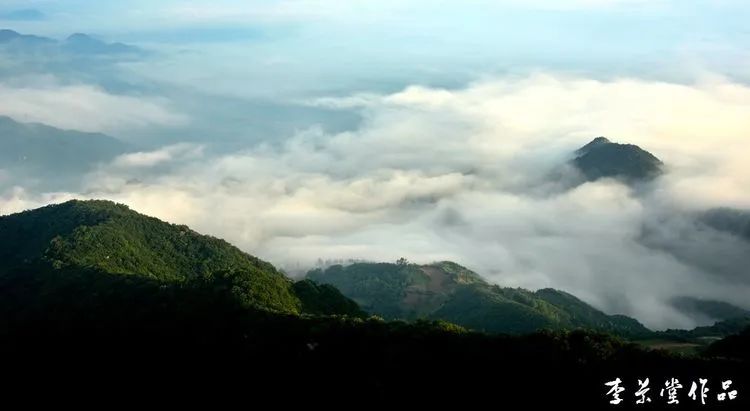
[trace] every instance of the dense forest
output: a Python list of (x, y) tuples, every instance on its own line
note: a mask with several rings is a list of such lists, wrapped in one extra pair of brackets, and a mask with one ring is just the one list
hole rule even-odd
[(322, 283), (330, 284), (341, 290), (343, 294), (356, 301), (368, 312), (382, 316), (387, 319), (421, 319), (446, 320), (474, 330), (495, 333), (523, 334), (544, 329), (551, 330), (571, 330), (579, 328), (608, 332), (625, 337), (647, 337), (651, 331), (634, 319), (619, 315), (609, 316), (569, 294), (559, 290), (545, 289), (534, 292), (518, 288), (505, 288), (490, 284), (476, 273), (453, 262), (440, 262), (427, 265), (410, 264), (402, 260), (396, 263), (356, 263), (346, 266), (334, 265), (324, 269), (316, 269), (309, 272), (307, 278)]
[[(407, 402), (426, 404), (459, 401), (465, 405), (490, 401), (500, 408), (513, 404), (562, 406), (572, 404), (602, 408), (609, 405), (605, 383), (619, 378), (629, 384), (624, 408), (634, 406), (634, 382), (647, 376), (652, 382), (653, 407), (664, 402), (657, 389), (669, 378), (680, 378), (687, 386), (692, 379), (708, 378), (715, 384), (730, 378), (740, 390), (748, 384), (747, 332), (714, 343), (700, 353), (688, 355), (648, 349), (621, 337), (593, 329), (568, 331), (564, 327), (516, 335), (485, 333), (435, 319), (388, 320), (368, 314), (333, 286), (306, 280), (294, 283), (269, 264), (246, 254), (223, 241), (141, 215), (115, 203), (75, 201), (0, 218), (0, 331), (5, 375), (12, 378), (4, 387), (8, 395), (84, 393), (89, 398), (174, 396), (176, 401), (203, 394), (226, 400), (231, 398), (254, 402), (268, 399), (281, 404), (294, 398), (333, 406), (391, 404)], [(547, 289), (536, 293), (495, 289), (471, 272), (453, 263), (434, 265), (471, 293), (488, 293), (505, 308), (513, 301), (526, 311), (540, 302), (523, 300), (538, 297), (550, 311), (565, 305), (568, 318), (588, 321), (593, 314), (568, 295)], [(397, 279), (407, 275), (424, 281), (422, 267), (404, 263), (382, 266)], [(376, 302), (392, 303), (387, 286), (376, 285), (383, 289)], [(741, 396), (726, 406), (738, 408), (747, 404)], [(368, 268), (354, 264), (353, 268), (332, 268), (335, 272)], [(696, 405), (684, 395), (684, 406)]]

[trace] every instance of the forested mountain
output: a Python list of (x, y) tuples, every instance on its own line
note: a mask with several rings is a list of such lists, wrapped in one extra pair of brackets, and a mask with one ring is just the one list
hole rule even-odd
[(343, 314), (358, 317), (365, 317), (366, 313), (360, 309), (357, 303), (341, 294), (339, 290), (330, 285), (324, 284), (318, 284), (309, 280), (301, 280), (293, 284), (293, 290), (295, 294), (300, 301), (302, 312), (312, 314), (324, 315), (329, 314)]
[(614, 143), (604, 137), (598, 137), (576, 151), (573, 165), (581, 171), (589, 182), (599, 179), (608, 177), (621, 179), (630, 182), (646, 181), (654, 178), (663, 172), (663, 163), (652, 154), (635, 145)]
[(331, 284), (340, 289), (343, 294), (359, 303), (367, 311), (391, 319), (412, 319), (423, 318), (449, 321), (476, 330), (499, 333), (526, 333), (541, 329), (564, 329), (587, 328), (628, 336), (646, 335), (650, 331), (637, 321), (628, 317), (607, 315), (569, 294), (556, 290), (546, 289), (535, 292), (513, 288), (504, 288), (489, 284), (477, 274), (451, 261), (427, 265), (374, 263), (358, 263), (347, 266), (337, 265), (308, 272), (307, 278), (322, 283)]
[[(461, 400), (463, 404), (491, 400), (498, 385), (503, 386), (503, 404), (602, 406), (607, 400), (601, 385), (615, 376), (647, 375), (666, 379), (664, 373), (732, 376), (738, 387), (745, 383), (746, 352), (740, 336), (710, 348), (711, 355), (736, 359), (674, 356), (663, 350), (654, 351), (593, 330), (553, 331), (515, 336), (477, 333), (444, 321), (385, 321), (376, 317), (366, 318), (358, 306), (332, 286), (307, 280), (293, 283), (272, 266), (218, 239), (200, 235), (184, 226), (169, 224), (107, 201), (72, 201), (0, 218), (0, 347), (7, 355), (2, 368), (10, 380), (4, 385), (6, 398), (17, 394), (29, 399), (41, 389), (59, 396), (85, 386), (87, 398), (106, 401), (116, 395), (143, 398), (170, 393), (222, 393), (223, 398), (303, 398), (308, 402), (368, 399), (370, 405), (417, 400), (422, 404)], [(389, 317), (436, 318), (435, 312), (479, 330), (524, 332), (540, 326), (551, 328), (583, 327), (625, 334), (643, 327), (633, 320), (605, 315), (568, 294), (553, 290), (528, 291), (491, 286), (470, 270), (450, 262), (420, 266), (402, 262), (398, 264), (357, 264), (310, 273), (313, 279), (342, 281), (343, 294), (358, 295), (367, 307), (389, 310)], [(542, 368), (553, 383), (540, 398), (534, 382)], [(573, 402), (567, 395), (578, 389), (583, 394)]]
[[(57, 298), (69, 298), (73, 300), (86, 300), (98, 295), (114, 293), (125, 284), (155, 285), (164, 290), (188, 287), (214, 287), (228, 293), (244, 307), (297, 314), (303, 309), (303, 303), (297, 296), (292, 282), (270, 264), (243, 252), (223, 240), (198, 234), (185, 226), (174, 225), (136, 213), (125, 206), (105, 201), (74, 201), (67, 202), (0, 218), (0, 281), (3, 285), (2, 290), (34, 304), (44, 304)], [(356, 314), (361, 314), (355, 304), (330, 290), (324, 290), (320, 293), (335, 311), (325, 312), (326, 305), (315, 306), (315, 313), (336, 313), (349, 310)], [(310, 294), (309, 287), (299, 287), (306, 297)], [(80, 295), (67, 295), (74, 289), (80, 289)]]

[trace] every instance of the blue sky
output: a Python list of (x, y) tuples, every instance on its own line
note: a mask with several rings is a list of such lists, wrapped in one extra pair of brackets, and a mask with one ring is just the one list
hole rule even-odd
[[(112, 1), (3, 1), (0, 10), (7, 14), (35, 9), (44, 15), (45, 19), (13, 20), (0, 23), (11, 28), (59, 37), (78, 31), (94, 33), (108, 39), (153, 44), (165, 47), (192, 47), (207, 51), (200, 43), (213, 43), (213, 57), (201, 60), (239, 59), (259, 72), (272, 65), (272, 71), (289, 73), (289, 77), (304, 76), (304, 82), (322, 80), (330, 84), (337, 76), (346, 90), (355, 82), (364, 87), (397, 87), (416, 81), (447, 85), (464, 82), (481, 75), (536, 70), (552, 70), (599, 76), (637, 75), (683, 80), (704, 69), (748, 81), (747, 66), (737, 67), (736, 62), (750, 55), (750, 32), (746, 23), (750, 13), (750, 3), (740, 0), (614, 0), (386, 1), (289, 0), (277, 1)], [(294, 69), (304, 65), (304, 74)]]

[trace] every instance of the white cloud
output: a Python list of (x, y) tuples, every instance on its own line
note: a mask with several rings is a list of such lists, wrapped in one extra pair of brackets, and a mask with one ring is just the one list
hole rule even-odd
[[(345, 2), (334, 0), (285, 0), (272, 2), (260, 1), (244, 1), (224, 0), (211, 2), (199, 1), (183, 2), (168, 4), (162, 8), (164, 13), (180, 20), (193, 22), (224, 21), (230, 20), (235, 21), (304, 20), (329, 19), (356, 21), (371, 21), (384, 18), (396, 18), (406, 12), (418, 10), (454, 10), (460, 7), (449, 2), (440, 2), (421, 0), (350, 0)], [(511, 8), (530, 10), (584, 10), (608, 8), (637, 7), (655, 7), (670, 3), (668, 0), (469, 0), (461, 3), (460, 8), (482, 8), (486, 11)]]
[(59, 128), (93, 132), (116, 132), (125, 129), (140, 128), (150, 126), (179, 126), (188, 123), (187, 117), (170, 109), (167, 100), (151, 97), (140, 97), (111, 94), (97, 87), (88, 85), (64, 85), (48, 84), (31, 87), (10, 86), (0, 83), (0, 99), (3, 103), (0, 107), (0, 115), (8, 116), (22, 122), (39, 122)]
[(197, 158), (202, 155), (203, 147), (192, 144), (188, 144), (182, 143), (161, 148), (153, 151), (129, 153), (121, 155), (114, 159), (112, 165), (116, 167), (125, 168), (149, 168), (161, 164), (169, 162), (177, 158), (184, 160)]
[[(719, 205), (750, 207), (750, 169), (743, 158), (750, 150), (750, 87), (714, 78), (690, 86), (630, 79), (602, 81), (539, 74), (534, 76), (481, 81), (457, 91), (412, 86), (392, 95), (370, 95), (314, 101), (334, 107), (360, 107), (365, 120), (358, 130), (331, 135), (316, 129), (304, 131), (278, 145), (262, 145), (246, 151), (216, 158), (196, 157), (189, 146), (168, 147), (158, 151), (125, 156), (91, 176), (86, 192), (75, 196), (119, 200), (140, 211), (226, 239), (255, 254), (288, 268), (307, 267), (319, 257), (391, 260), (401, 256), (422, 262), (447, 258), (470, 266), (499, 284), (534, 288), (551, 286), (565, 289), (608, 311), (633, 315), (653, 327), (690, 327), (694, 322), (666, 306), (666, 299), (681, 294), (724, 299), (745, 306), (750, 278), (743, 277), (732, 283), (720, 282), (712, 273), (641, 242), (642, 228), (657, 221), (659, 229), (696, 235), (685, 215), (691, 211)], [(609, 181), (585, 184), (562, 194), (544, 184), (549, 171), (567, 159), (572, 151), (597, 135), (638, 144), (662, 158), (670, 167), (669, 174), (638, 195), (620, 183)], [(35, 198), (21, 191), (5, 197), (2, 212), (52, 201), (53, 197)], [(715, 244), (747, 247), (728, 236)]]

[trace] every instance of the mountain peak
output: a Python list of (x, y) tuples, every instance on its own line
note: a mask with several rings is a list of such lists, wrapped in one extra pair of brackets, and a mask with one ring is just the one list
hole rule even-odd
[(84, 33), (74, 33), (65, 40), (65, 47), (70, 51), (87, 54), (97, 54), (101, 55), (106, 54), (129, 54), (138, 53), (142, 52), (139, 48), (121, 43), (109, 43)]
[(603, 136), (598, 136), (600, 137), (596, 137), (591, 143), (588, 144), (598, 143), (596, 144), (603, 143), (611, 143), (611, 141), (607, 138)]
[(109, 218), (120, 215), (130, 213), (137, 216), (139, 214), (132, 210), (126, 205), (107, 200), (98, 200), (94, 199), (88, 200), (73, 199), (62, 203), (50, 205), (42, 208), (56, 209), (67, 212), (86, 214), (98, 214), (103, 217)]
[(19, 43), (25, 46), (47, 46), (56, 43), (55, 40), (48, 38), (34, 35), (24, 34), (8, 29), (0, 29), (0, 43)]
[(0, 41), (7, 41), (21, 37), (21, 34), (13, 30), (7, 29), (0, 29)]
[(220, 239), (199, 234), (185, 226), (172, 224), (139, 213), (123, 205), (101, 200), (72, 200), (67, 202), (24, 212), (0, 217), (0, 243), (5, 244), (0, 250), (0, 272), (46, 272), (51, 273), (88, 271), (98, 273), (101, 278), (118, 277), (146, 279), (168, 285), (208, 279), (233, 282), (238, 288), (238, 298), (241, 303), (275, 311), (298, 312), (299, 301), (291, 288), (291, 282), (270, 264), (248, 254)]
[(97, 41), (97, 40), (90, 36), (84, 33), (73, 33), (67, 37), (66, 41), (72, 42), (81, 41)]
[(602, 178), (619, 178), (631, 182), (653, 179), (662, 172), (663, 164), (657, 157), (636, 145), (615, 143), (604, 137), (598, 137), (574, 152), (576, 156), (573, 163), (585, 176), (588, 181), (592, 181)]
[(592, 149), (598, 146), (609, 144), (613, 143), (605, 137), (601, 136), (593, 139), (593, 140), (577, 150), (576, 150), (575, 154), (579, 156), (588, 153)]

